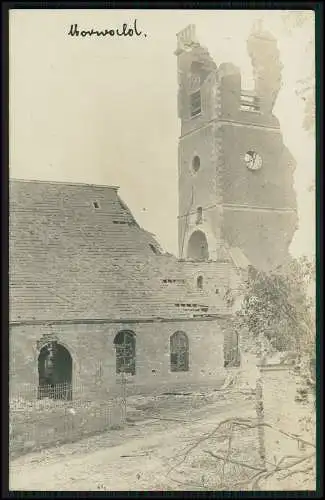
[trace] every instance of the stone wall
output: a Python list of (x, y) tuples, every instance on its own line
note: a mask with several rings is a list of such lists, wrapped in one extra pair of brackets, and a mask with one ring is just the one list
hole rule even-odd
[[(80, 389), (93, 392), (95, 384), (113, 391), (118, 389), (120, 379), (116, 374), (116, 363), (114, 343), (115, 335), (122, 330), (132, 330), (136, 337), (136, 375), (131, 378), (130, 385), (156, 385), (165, 381), (179, 383), (200, 380), (224, 380), (224, 367), (223, 346), (224, 332), (219, 321), (192, 320), (194, 321), (131, 323), (91, 323), (87, 324), (77, 323), (50, 325), (11, 325), (10, 330), (10, 391), (14, 394), (23, 390), (24, 386), (38, 385), (38, 358), (37, 341), (44, 335), (54, 335), (60, 343), (68, 349), (73, 359), (73, 377), (74, 395)], [(177, 331), (185, 332), (189, 340), (189, 372), (170, 372), (170, 336)]]
[[(292, 439), (284, 434), (299, 435), (301, 439), (315, 444), (315, 423), (313, 419), (315, 415), (312, 398), (304, 404), (295, 400), (299, 381), (292, 371), (292, 367), (279, 364), (260, 367), (260, 380), (262, 387), (263, 418), (261, 420), (266, 424), (270, 424), (272, 428), (264, 427), (264, 431), (260, 435), (260, 440), (265, 442), (260, 442), (260, 449), (265, 448), (265, 461), (269, 468), (270, 464), (274, 464), (284, 457), (289, 456), (298, 458), (311, 453), (316, 449), (296, 439)], [(274, 476), (263, 486), (267, 489), (310, 489), (306, 484), (300, 483), (301, 479), (300, 475), (295, 475), (279, 482), (274, 482)], [(312, 418), (310, 429), (303, 424), (302, 419)], [(308, 479), (313, 483), (312, 473)], [(307, 467), (305, 462), (299, 469)], [(315, 484), (312, 484), (311, 489), (315, 489)], [(305, 475), (302, 480), (306, 479)]]

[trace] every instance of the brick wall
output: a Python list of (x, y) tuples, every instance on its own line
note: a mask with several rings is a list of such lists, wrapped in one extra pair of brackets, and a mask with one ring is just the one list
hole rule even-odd
[[(185, 382), (209, 379), (223, 379), (224, 375), (223, 360), (223, 342), (224, 334), (219, 321), (180, 321), (178, 322), (154, 322), (133, 324), (119, 323), (95, 324), (25, 325), (11, 325), (10, 330), (10, 389), (13, 394), (21, 391), (24, 384), (38, 384), (38, 368), (37, 364), (38, 354), (36, 344), (42, 335), (52, 333), (57, 337), (59, 342), (68, 349), (73, 359), (73, 383), (76, 388), (81, 387), (85, 390), (93, 391), (96, 383), (114, 390), (120, 386), (117, 384), (115, 352), (113, 341), (116, 334), (123, 329), (132, 330), (136, 336), (136, 375), (132, 378), (133, 384), (156, 385), (162, 382)], [(170, 336), (177, 331), (183, 331), (188, 335), (189, 343), (189, 372), (180, 373), (170, 372)]]

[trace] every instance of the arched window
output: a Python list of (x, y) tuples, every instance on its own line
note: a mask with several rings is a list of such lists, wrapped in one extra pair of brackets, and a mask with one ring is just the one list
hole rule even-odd
[(201, 275), (197, 277), (197, 288), (199, 289), (203, 289), (203, 275), (202, 277)]
[(186, 334), (182, 332), (175, 332), (170, 338), (170, 363), (172, 372), (180, 372), (189, 370), (189, 351), (188, 338)]
[(114, 343), (116, 351), (116, 373), (118, 374), (123, 372), (128, 374), (135, 375), (136, 348), (135, 336), (133, 332), (128, 330), (123, 330), (118, 333), (114, 339)]

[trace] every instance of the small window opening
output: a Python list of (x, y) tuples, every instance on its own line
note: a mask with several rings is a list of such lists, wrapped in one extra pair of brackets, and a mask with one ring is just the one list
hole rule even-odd
[(215, 294), (219, 294), (220, 292), (218, 288), (215, 289)]
[(199, 224), (202, 224), (203, 220), (203, 211), (202, 207), (198, 207), (197, 209), (196, 222), (197, 226)]
[(181, 307), (184, 311), (197, 311), (208, 312), (208, 306), (206, 306), (198, 304), (185, 304), (175, 303), (176, 308), (177, 307)]
[(199, 90), (191, 94), (190, 98), (191, 112), (191, 117), (193, 117), (201, 113), (201, 91)]
[(197, 173), (200, 168), (200, 160), (199, 156), (195, 155), (192, 161), (192, 167), (194, 172)]
[(93, 202), (93, 206), (95, 209), (99, 209), (99, 203), (96, 201)]
[(203, 288), (203, 276), (198, 276), (197, 279), (197, 288), (202, 290)]
[(149, 244), (149, 246), (153, 252), (154, 254), (158, 255), (160, 254), (159, 250), (154, 246), (155, 245)]
[(170, 284), (176, 283), (177, 284), (184, 284), (185, 282), (185, 280), (183, 279), (163, 279), (162, 282), (167, 284), (171, 283)]

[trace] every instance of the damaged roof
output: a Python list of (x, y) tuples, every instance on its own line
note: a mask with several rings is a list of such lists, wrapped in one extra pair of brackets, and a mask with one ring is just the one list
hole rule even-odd
[[(161, 318), (190, 318), (194, 316), (221, 315), (230, 313), (221, 297), (213, 297), (203, 290), (199, 290), (194, 286), (193, 267), (187, 263), (178, 261), (175, 257), (164, 253), (154, 237), (138, 225), (131, 212), (120, 198), (116, 187), (36, 181), (10, 180), (10, 218), (9, 222), (10, 238), (10, 321), (92, 320), (98, 319), (117, 320)], [(219, 282), (226, 285), (229, 264), (216, 262), (211, 272)]]

